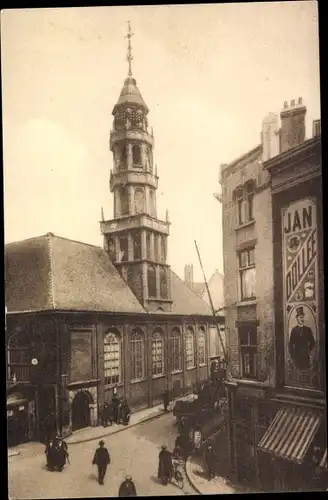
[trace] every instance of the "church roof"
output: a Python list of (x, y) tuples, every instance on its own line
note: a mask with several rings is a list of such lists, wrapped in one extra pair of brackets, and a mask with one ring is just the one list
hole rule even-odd
[[(9, 312), (26, 312), (51, 310), (84, 311), (123, 313), (147, 313), (127, 284), (110, 260), (107, 252), (100, 247), (56, 236), (49, 232), (49, 234), (5, 245), (5, 261), (6, 305)], [(211, 310), (207, 303), (185, 284), (171, 269), (171, 297), (173, 301), (170, 314), (185, 315), (211, 315)]]
[(171, 313), (175, 314), (188, 315), (212, 315), (211, 309), (207, 303), (198, 295), (196, 291), (192, 290), (180, 277), (171, 270), (171, 297), (173, 301), (171, 311)]
[(147, 113), (149, 111), (141, 95), (141, 93), (137, 86), (135, 78), (129, 77), (124, 81), (124, 85), (122, 89), (120, 94), (119, 99), (113, 110), (113, 114), (115, 112), (117, 107), (124, 104), (134, 104), (143, 107)]
[(47, 235), (7, 244), (5, 248), (6, 304), (9, 312), (52, 310), (98, 311), (120, 313), (145, 313), (144, 309), (119, 273), (111, 262), (106, 251), (99, 247), (58, 237), (49, 232)]

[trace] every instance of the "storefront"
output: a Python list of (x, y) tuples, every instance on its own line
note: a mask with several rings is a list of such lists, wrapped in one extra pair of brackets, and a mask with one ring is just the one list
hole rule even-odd
[(7, 396), (7, 425), (8, 447), (15, 446), (24, 442), (26, 442), (32, 439), (35, 431), (35, 405), (33, 400), (29, 402), (20, 392), (14, 392)]

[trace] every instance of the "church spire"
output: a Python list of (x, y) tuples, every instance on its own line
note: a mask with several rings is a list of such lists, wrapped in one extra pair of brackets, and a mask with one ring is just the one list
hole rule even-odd
[(130, 21), (128, 21), (128, 33), (125, 38), (129, 39), (128, 40), (128, 45), (127, 54), (126, 58), (128, 62), (129, 68), (128, 72), (128, 76), (131, 77), (132, 75), (132, 70), (131, 63), (133, 59), (132, 52), (131, 42), (131, 38), (134, 34), (133, 32), (132, 34), (131, 28)]

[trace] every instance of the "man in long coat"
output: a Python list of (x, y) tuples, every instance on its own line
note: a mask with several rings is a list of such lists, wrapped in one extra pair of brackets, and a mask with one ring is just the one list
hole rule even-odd
[(302, 306), (296, 308), (296, 314), (297, 326), (293, 327), (291, 331), (289, 343), (289, 352), (290, 356), (296, 367), (301, 370), (308, 369), (310, 365), (310, 354), (315, 346), (315, 342), (311, 328), (304, 325), (304, 310)]
[(116, 393), (114, 393), (112, 399), (113, 418), (113, 421), (118, 424), (119, 422), (119, 413), (120, 401)]
[(49, 440), (46, 445), (45, 451), (47, 462), (47, 467), (49, 470), (53, 470), (54, 466), (54, 457), (55, 455), (54, 442), (53, 440)]
[(162, 446), (162, 448), (159, 454), (158, 478), (158, 479), (162, 481), (164, 485), (167, 485), (170, 480), (172, 477), (173, 473), (172, 454), (168, 451), (166, 446)]
[(63, 440), (61, 436), (57, 436), (55, 448), (56, 448), (56, 466), (58, 467), (59, 471), (62, 471), (66, 463), (66, 459), (68, 459), (68, 450), (67, 443)]
[(103, 485), (104, 483), (104, 478), (106, 473), (107, 467), (110, 463), (110, 456), (108, 450), (104, 446), (105, 443), (102, 439), (99, 443), (99, 447), (96, 451), (92, 462), (93, 465), (97, 465), (98, 469), (98, 480), (99, 484)]
[(121, 484), (118, 493), (118, 497), (124, 497), (137, 496), (136, 488), (131, 476), (126, 476), (124, 481)]

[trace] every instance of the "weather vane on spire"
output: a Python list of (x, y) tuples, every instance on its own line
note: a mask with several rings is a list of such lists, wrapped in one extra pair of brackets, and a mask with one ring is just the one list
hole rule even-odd
[(128, 40), (128, 47), (126, 59), (127, 59), (129, 66), (128, 76), (131, 77), (132, 75), (131, 61), (133, 60), (131, 42), (131, 38), (134, 34), (133, 32), (132, 34), (131, 28), (130, 21), (128, 21), (128, 33), (125, 38), (129, 39)]

